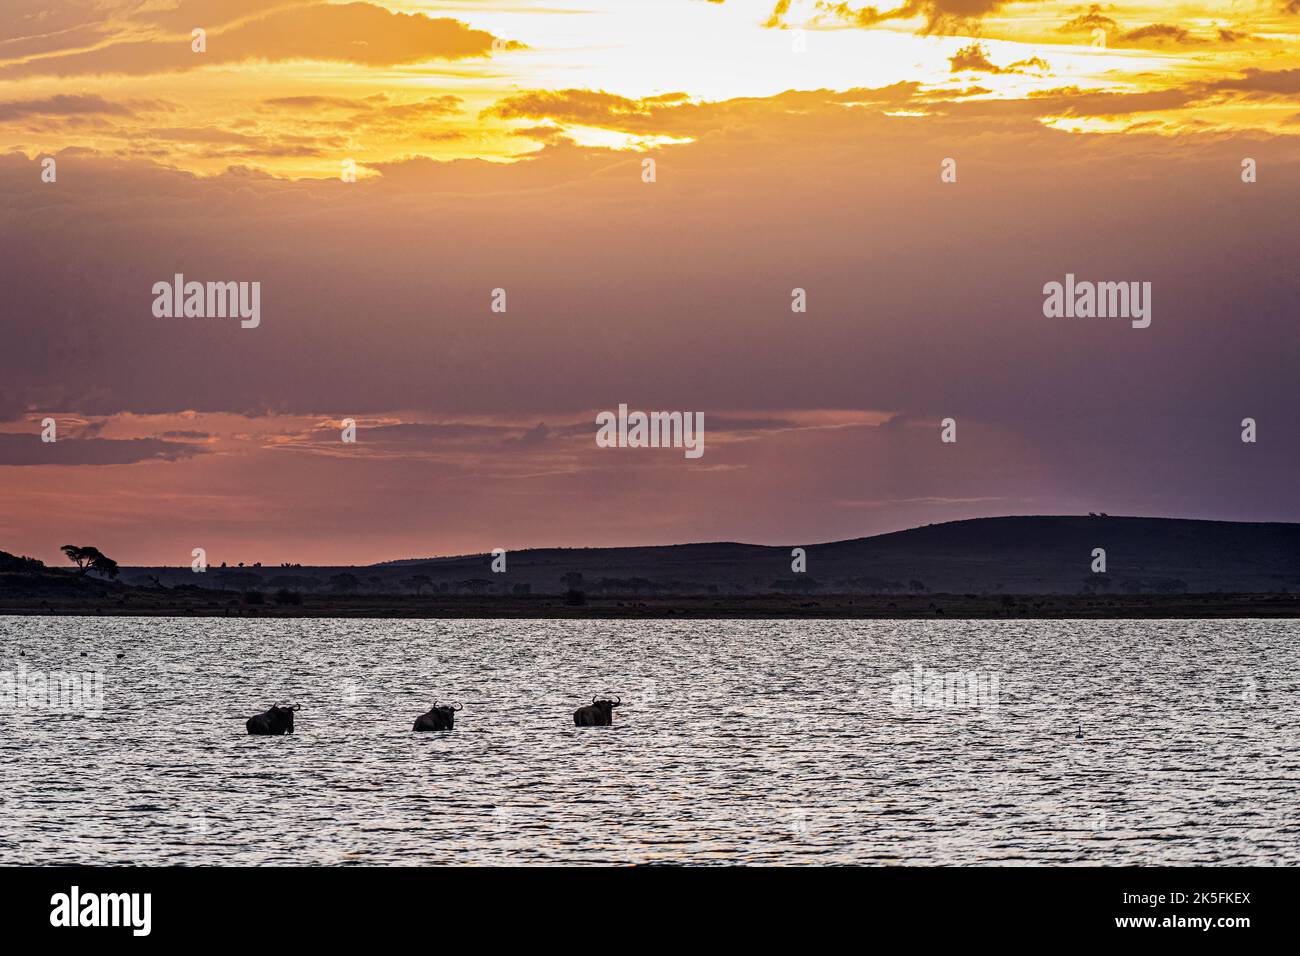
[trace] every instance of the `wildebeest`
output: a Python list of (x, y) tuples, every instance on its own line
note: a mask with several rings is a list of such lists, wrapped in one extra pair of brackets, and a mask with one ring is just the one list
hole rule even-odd
[(275, 705), (266, 712), (249, 718), (246, 724), (248, 735), (281, 735), (294, 732), (294, 719), (293, 715), (299, 708), (299, 704), (291, 707)]
[(594, 698), (591, 705), (578, 708), (574, 713), (574, 720), (575, 726), (612, 726), (612, 710), (621, 704), (621, 696), (614, 701)]
[(436, 699), (434, 706), (414, 722), (413, 731), (448, 731), (454, 729), (454, 714), (463, 709), (463, 705), (451, 706), (438, 706)]

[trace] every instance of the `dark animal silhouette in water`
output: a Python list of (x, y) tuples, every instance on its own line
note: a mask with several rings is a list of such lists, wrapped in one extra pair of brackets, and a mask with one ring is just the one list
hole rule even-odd
[(1075, 736), (1075, 739), (1082, 739), (1084, 735), (1082, 734), (1081, 722), (1078, 726), (1078, 730)]
[(438, 706), (436, 699), (434, 706), (414, 722), (413, 731), (451, 731), (454, 727), (454, 714), (463, 709), (463, 705), (451, 706)]
[(294, 732), (294, 713), (299, 709), (299, 705), (281, 707), (277, 705), (263, 713), (249, 718), (246, 724), (248, 735), (281, 735)]
[(574, 720), (575, 726), (611, 726), (613, 717), (612, 710), (621, 704), (621, 696), (614, 701), (606, 699), (598, 700), (594, 697), (591, 705), (578, 708), (574, 713)]

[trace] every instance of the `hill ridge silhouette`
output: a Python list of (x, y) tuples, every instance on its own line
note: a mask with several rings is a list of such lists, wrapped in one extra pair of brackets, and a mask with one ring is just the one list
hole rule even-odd
[[(337, 589), (393, 593), (418, 592), (561, 594), (574, 589), (595, 594), (918, 593), (1282, 593), (1300, 590), (1300, 523), (1128, 516), (1015, 515), (964, 519), (869, 536), (824, 542), (763, 545), (731, 541), (616, 547), (542, 547), (508, 552), (506, 574), (491, 572), (491, 553), (397, 560), (358, 566), (211, 568), (201, 576), (187, 568), (122, 568), (124, 581), (142, 585), (153, 574), (165, 583), (220, 587), (282, 587), (303, 590)], [(791, 548), (805, 548), (808, 569), (802, 574), (791, 571)], [(1091, 573), (1094, 548), (1106, 549), (1107, 574)]]

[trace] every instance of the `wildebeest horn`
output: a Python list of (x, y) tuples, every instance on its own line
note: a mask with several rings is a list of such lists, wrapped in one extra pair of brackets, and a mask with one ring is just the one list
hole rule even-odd
[(457, 712), (463, 710), (463, 705), (455, 705), (454, 707), (453, 705), (453, 710)]
[(290, 709), (295, 712), (299, 710), (301, 705), (295, 704)]
[(620, 696), (616, 698), (615, 706), (621, 705), (621, 696)]
[(593, 705), (597, 703), (597, 697), (593, 695), (592, 703)]

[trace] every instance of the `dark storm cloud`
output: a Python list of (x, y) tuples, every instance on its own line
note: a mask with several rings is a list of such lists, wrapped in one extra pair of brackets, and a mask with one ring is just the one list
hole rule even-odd
[(202, 453), (202, 449), (190, 445), (150, 438), (127, 439), (79, 438), (61, 438), (54, 442), (43, 442), (39, 434), (0, 433), (0, 466), (75, 465), (121, 465), (152, 461), (175, 461)]

